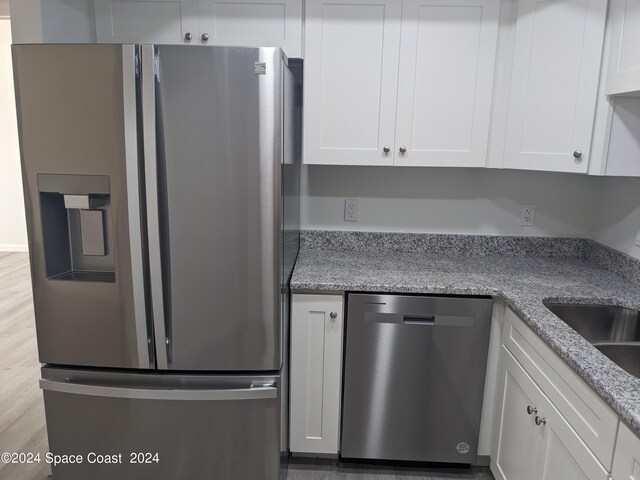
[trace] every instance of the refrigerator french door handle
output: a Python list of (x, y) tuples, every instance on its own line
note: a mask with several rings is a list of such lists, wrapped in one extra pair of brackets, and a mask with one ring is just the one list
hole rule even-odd
[(47, 391), (99, 397), (144, 400), (204, 401), (227, 401), (273, 399), (277, 398), (277, 386), (264, 386), (239, 389), (229, 389), (189, 390), (113, 387), (71, 383), (65, 383), (43, 379), (40, 379), (40, 388)]
[(151, 361), (149, 348), (150, 334), (148, 330), (145, 296), (143, 261), (142, 232), (141, 199), (139, 169), (139, 160), (137, 134), (138, 130), (136, 104), (136, 47), (132, 45), (122, 45), (124, 132), (125, 164), (127, 196), (127, 212), (128, 216), (131, 270), (138, 363), (141, 368), (147, 368), (151, 367)]
[(158, 185), (157, 147), (156, 138), (156, 108), (155, 53), (153, 45), (142, 45), (142, 110), (145, 177), (147, 212), (148, 247), (151, 299), (155, 339), (157, 368), (162, 369), (168, 369), (168, 352), (170, 348), (165, 319), (163, 292), (160, 235)]

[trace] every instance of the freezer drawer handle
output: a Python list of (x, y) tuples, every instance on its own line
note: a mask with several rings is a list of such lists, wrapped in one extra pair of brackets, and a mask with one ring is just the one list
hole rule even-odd
[(147, 400), (200, 400), (204, 401), (272, 399), (277, 398), (277, 386), (264, 386), (241, 389), (178, 390), (128, 388), (112, 387), (58, 382), (44, 379), (40, 379), (40, 388), (44, 390), (64, 393), (102, 397)]

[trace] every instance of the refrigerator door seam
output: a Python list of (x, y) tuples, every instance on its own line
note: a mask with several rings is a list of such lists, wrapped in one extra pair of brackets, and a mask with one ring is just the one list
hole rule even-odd
[(159, 219), (158, 196), (157, 150), (156, 141), (155, 76), (155, 54), (153, 45), (142, 45), (142, 90), (143, 132), (146, 191), (150, 281), (157, 364), (159, 369), (168, 369), (168, 338), (166, 332), (163, 293)]

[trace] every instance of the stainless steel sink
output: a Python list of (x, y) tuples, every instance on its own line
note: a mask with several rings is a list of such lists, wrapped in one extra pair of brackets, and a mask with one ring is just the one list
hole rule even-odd
[(640, 377), (640, 343), (604, 343), (593, 345), (610, 359), (629, 373), (637, 377)]
[(631, 374), (640, 378), (640, 311), (625, 307), (602, 305), (569, 304), (545, 302), (545, 306), (619, 366)]
[(640, 311), (623, 307), (599, 305), (572, 304), (545, 303), (546, 307), (590, 342), (616, 342), (620, 341), (629, 342), (640, 341)]

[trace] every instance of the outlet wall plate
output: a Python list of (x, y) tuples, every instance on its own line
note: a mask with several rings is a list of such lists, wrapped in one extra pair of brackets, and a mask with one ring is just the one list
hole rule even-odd
[(522, 207), (520, 226), (532, 226), (535, 224), (536, 204), (524, 204)]
[(345, 199), (344, 216), (344, 222), (358, 222), (359, 207), (357, 199)]

